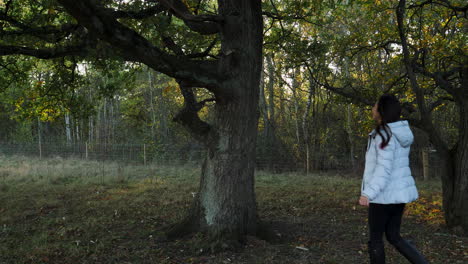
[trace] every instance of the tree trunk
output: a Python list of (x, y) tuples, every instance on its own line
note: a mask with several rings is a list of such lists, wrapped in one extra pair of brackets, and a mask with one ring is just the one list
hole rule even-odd
[[(233, 92), (231, 98), (216, 96), (214, 124), (209, 127), (216, 132), (216, 137), (211, 137), (207, 143), (208, 151), (202, 170), (199, 193), (196, 198), (189, 218), (180, 225), (185, 225), (184, 230), (173, 229), (173, 231), (201, 231), (210, 235), (215, 246), (224, 245), (243, 241), (246, 234), (255, 234), (257, 230), (257, 216), (254, 186), (255, 153), (257, 133), (260, 74), (262, 61), (262, 27), (261, 2), (250, 0), (227, 0), (219, 2), (219, 13), (224, 16), (225, 20), (221, 30), (221, 51), (223, 55), (219, 62), (221, 70), (228, 75), (228, 79), (221, 84), (223, 90)], [(169, 236), (178, 234), (169, 231)]]
[(350, 163), (353, 171), (353, 173), (355, 169), (354, 150), (354, 142), (352, 132), (353, 134), (352, 127), (352, 116), (351, 105), (348, 105), (347, 108), (347, 113), (346, 128), (346, 132), (348, 137), (350, 149)]
[(306, 106), (306, 108), (303, 114), (302, 121), (302, 127), (304, 136), (305, 152), (305, 166), (306, 174), (309, 174), (310, 170), (310, 136), (309, 127), (307, 122), (309, 121), (308, 119), (312, 103), (312, 99), (314, 94), (315, 88), (315, 83), (312, 78), (313, 77), (309, 76), (309, 88)]
[(151, 140), (155, 140), (156, 139), (155, 128), (156, 122), (156, 118), (154, 104), (154, 95), (153, 97), (154, 84), (153, 82), (154, 78), (152, 73), (152, 69), (148, 67), (147, 71), (148, 71), (149, 92), (149, 96), (148, 100), (150, 105), (150, 114), (151, 122), (150, 129), (151, 127), (151, 132), (150, 136)]
[(300, 73), (300, 69), (298, 66), (294, 71), (293, 79), (292, 84), (292, 89), (294, 109), (294, 113), (295, 117), (294, 116), (295, 131), (297, 148), (300, 152), (301, 142), (300, 136), (299, 115), (299, 102), (298, 89), (300, 88), (300, 84), (297, 78), (299, 78)]
[(266, 153), (268, 153), (268, 170), (272, 171), (274, 168), (275, 160), (276, 156), (273, 154), (276, 147), (275, 122), (276, 122), (275, 117), (274, 93), (275, 73), (275, 69), (273, 63), (273, 55), (269, 54), (266, 57), (268, 73), (269, 80), (268, 83), (268, 97), (267, 112), (268, 118), (265, 127), (266, 130), (265, 133), (267, 145), (266, 143), (267, 150), (266, 148)]
[(89, 125), (88, 132), (88, 142), (92, 144), (93, 143), (95, 143), (94, 138), (95, 138), (94, 131), (94, 125), (93, 116), (90, 116), (89, 119), (89, 123), (88, 127)]
[(468, 234), (468, 133), (465, 132), (468, 131), (468, 102), (461, 102), (459, 105), (460, 120), (459, 129), (459, 136), (458, 143), (450, 153), (444, 160), (446, 173), (442, 176), (443, 198), (443, 206), (445, 215), (445, 219), (448, 227), (458, 229), (463, 229), (464, 234)]
[(66, 136), (66, 141), (68, 145), (70, 145), (72, 141), (71, 129), (70, 124), (70, 117), (69, 113), (66, 113), (65, 116), (65, 120)]

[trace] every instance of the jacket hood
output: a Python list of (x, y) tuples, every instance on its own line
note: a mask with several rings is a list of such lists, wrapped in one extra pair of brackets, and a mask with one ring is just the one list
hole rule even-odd
[(414, 137), (409, 125), (408, 121), (404, 120), (386, 124), (390, 127), (390, 128), (394, 137), (398, 140), (401, 146), (406, 147), (407, 147), (413, 143)]
[[(398, 121), (391, 123), (387, 124), (389, 128), (390, 128), (392, 132), (392, 136), (396, 136), (395, 137), (399, 142), (401, 146), (406, 147), (407, 147), (413, 143), (414, 137), (407, 120), (400, 120), (402, 121)], [(376, 133), (375, 129), (368, 135), (373, 135), (374, 137)]]

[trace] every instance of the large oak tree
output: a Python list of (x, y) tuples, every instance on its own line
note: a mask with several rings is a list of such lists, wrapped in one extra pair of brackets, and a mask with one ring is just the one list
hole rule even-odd
[[(186, 127), (196, 139), (204, 143), (208, 151), (202, 167), (200, 189), (186, 220), (174, 228), (172, 234), (196, 231), (206, 232), (216, 241), (240, 241), (248, 234), (256, 234), (258, 227), (254, 182), (255, 152), (257, 133), (259, 87), (262, 58), (263, 21), (260, 0), (220, 0), (211, 3), (217, 7), (212, 9), (201, 1), (165, 0), (157, 1), (134, 1), (134, 5), (125, 1), (69, 0), (45, 1), (7, 1), (0, 12), (1, 30), (0, 56), (12, 56), (25, 55), (43, 59), (70, 58), (85, 60), (91, 57), (119, 57), (126, 61), (144, 64), (155, 70), (176, 79), (185, 100), (184, 106), (174, 119)], [(187, 45), (179, 40), (184, 33), (165, 32), (156, 24), (157, 37), (153, 39), (142, 33), (141, 26), (152, 22), (154, 18), (175, 23), (185, 23), (185, 30), (211, 41), (202, 52), (189, 53)], [(210, 124), (201, 119), (197, 113), (209, 102), (214, 102), (215, 119)], [(195, 88), (202, 88), (210, 91), (213, 97), (199, 102), (196, 97)]]

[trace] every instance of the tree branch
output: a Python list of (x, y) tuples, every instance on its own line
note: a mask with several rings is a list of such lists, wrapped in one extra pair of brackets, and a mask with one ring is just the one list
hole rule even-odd
[(429, 112), (427, 111), (422, 90), (417, 82), (416, 76), (413, 69), (410, 56), (407, 40), (405, 33), (405, 29), (403, 24), (405, 12), (405, 8), (406, 2), (405, 0), (400, 0), (398, 5), (396, 9), (397, 19), (398, 32), (400, 37), (403, 53), (403, 59), (411, 86), (416, 95), (416, 100), (423, 120), (430, 121), (429, 116)]
[(306, 64), (310, 76), (314, 82), (328, 90), (340, 95), (353, 101), (357, 103), (365, 105), (372, 106), (376, 103), (366, 98), (359, 96), (353, 91), (349, 91), (344, 88), (341, 88), (335, 87), (327, 83), (327, 82), (323, 83), (318, 80), (314, 75), (312, 69)]
[(0, 28), (2, 35), (26, 35), (24, 34), (36, 36), (38, 35), (59, 34), (66, 34), (71, 33), (79, 28), (81, 28), (82, 27), (76, 24), (65, 24), (58, 27), (54, 26), (46, 26), (34, 28), (23, 26), (23, 30), (11, 30), (5, 31), (1, 29)]
[(272, 20), (276, 20), (280, 21), (283, 20), (301, 20), (308, 23), (319, 27), (323, 27), (323, 24), (318, 23), (310, 20), (307, 18), (312, 16), (312, 14), (296, 15), (298, 14), (293, 15), (289, 14), (281, 14), (273, 3), (271, 3), (276, 12), (271, 12), (265, 11), (261, 13), (266, 17), (271, 18)]
[(166, 9), (163, 5), (159, 4), (157, 5), (143, 10), (137, 11), (132, 11), (116, 10), (109, 8), (104, 9), (112, 13), (114, 18), (123, 18), (138, 19), (142, 19), (146, 18), (151, 17), (162, 12), (166, 10)]
[(216, 101), (212, 98), (206, 99), (198, 103), (193, 92), (193, 87), (186, 83), (182, 81), (178, 80), (180, 90), (184, 98), (184, 106), (179, 112), (172, 120), (176, 122), (181, 124), (187, 128), (196, 139), (206, 145), (210, 150), (214, 150), (217, 140), (216, 140), (218, 136), (215, 130), (207, 123), (200, 119), (198, 112), (204, 107), (207, 102)]
[(177, 55), (179, 56), (183, 56), (185, 55), (183, 51), (180, 46), (179, 46), (174, 42), (172, 38), (168, 37), (163, 37), (162, 39), (166, 47), (170, 49), (172, 51)]
[(146, 39), (133, 30), (122, 24), (114, 18), (112, 13), (98, 6), (94, 0), (84, 0), (80, 1), (72, 0), (58, 0), (72, 16), (82, 25), (101, 39), (107, 42), (112, 46), (120, 51), (121, 56), (128, 61), (142, 62), (157, 71), (191, 84), (195, 87), (204, 87), (216, 94), (222, 93), (219, 87), (220, 78), (217, 69), (217, 61), (199, 61), (191, 60), (187, 58), (168, 54), (156, 47)]
[(417, 81), (414, 69), (414, 66), (411, 61), (405, 29), (404, 24), (404, 18), (406, 10), (406, 0), (400, 0), (396, 9), (397, 23), (398, 31), (400, 38), (402, 46), (403, 54), (403, 61), (407, 71), (408, 77), (410, 81), (412, 89), (416, 95), (416, 100), (420, 114), (420, 118), (421, 128), (427, 133), (428, 133), (431, 140), (437, 148), (437, 149), (443, 153), (448, 153), (448, 148), (447, 144), (443, 141), (436, 127), (432, 124), (431, 113), (428, 109), (425, 101), (423, 91), (420, 87)]
[(159, 0), (162, 4), (168, 8), (175, 16), (183, 20), (186, 25), (191, 29), (203, 35), (215, 34), (219, 32), (219, 23), (223, 21), (222, 16), (206, 15), (193, 15), (188, 8), (182, 1), (178, 0)]
[(351, 57), (353, 57), (358, 54), (362, 51), (364, 50), (367, 51), (374, 51), (380, 49), (384, 49), (387, 54), (391, 54), (391, 52), (395, 51), (388, 47), (391, 44), (396, 44), (401, 45), (401, 43), (395, 40), (391, 40), (381, 43), (377, 43), (376, 45), (360, 46), (347, 49), (348, 50), (352, 52)]
[(172, 38), (168, 37), (163, 37), (162, 39), (165, 46), (173, 52), (178, 56), (184, 56), (187, 58), (201, 58), (209, 56), (213, 58), (217, 58), (216, 56), (212, 55), (209, 54), (209, 53), (215, 45), (218, 39), (214, 39), (204, 51), (200, 53), (186, 54), (185, 54), (180, 46), (176, 44)]
[(200, 53), (188, 54), (187, 57), (192, 58), (196, 58), (210, 56), (210, 52), (216, 44), (218, 40), (216, 37), (210, 44), (205, 51), (204, 51)]
[(441, 97), (439, 98), (435, 101), (429, 105), (428, 109), (430, 110), (428, 111), (432, 111), (436, 108), (444, 103), (444, 102), (449, 101), (453, 102), (454, 100), (453, 98), (449, 97)]
[[(85, 29), (82, 26), (74, 24), (66, 24), (57, 27), (53, 26), (46, 26), (34, 28), (35, 27), (26, 27), (24, 26), (22, 30), (9, 30), (5, 31), (0, 28), (0, 37), (7, 36), (22, 36), (27, 35), (32, 36), (44, 41), (55, 44), (61, 41), (71, 34), (78, 32), (78, 34), (85, 35), (85, 32), (81, 32)], [(83, 35), (78, 38), (83, 39)]]
[(63, 47), (58, 47), (54, 49), (35, 49), (26, 47), (16, 46), (0, 45), (0, 56), (11, 55), (16, 55), (14, 54), (31, 56), (42, 59), (47, 59), (58, 58), (66, 56), (76, 55), (83, 56), (87, 55), (86, 46), (82, 45)]
[(428, 0), (419, 4), (415, 4), (408, 6), (408, 9), (419, 8), (421, 8), (427, 5), (431, 4), (439, 5), (445, 7), (454, 11), (459, 12), (465, 13), (465, 17), (466, 17), (466, 13), (468, 10), (468, 5), (462, 6), (454, 6), (450, 1), (446, 0), (440, 0), (436, 1), (432, 0)]
[(428, 71), (423, 65), (417, 64), (415, 62), (414, 67), (415, 71), (420, 73), (425, 76), (428, 77), (432, 78), (435, 82), (437, 86), (438, 86), (453, 96), (458, 98), (462, 98), (461, 97), (460, 91), (455, 88), (447, 79), (449, 77), (459, 70), (461, 70), (461, 67), (455, 67), (452, 69), (448, 71), (444, 72), (435, 72), (433, 73)]

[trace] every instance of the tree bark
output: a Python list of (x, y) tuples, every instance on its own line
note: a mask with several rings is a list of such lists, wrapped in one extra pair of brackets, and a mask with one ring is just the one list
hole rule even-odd
[(444, 156), (445, 173), (442, 176), (443, 200), (443, 205), (446, 223), (449, 227), (457, 229), (461, 228), (463, 233), (468, 234), (468, 133), (465, 132), (468, 131), (468, 98), (466, 98), (458, 103), (459, 109), (459, 134), (456, 146), (449, 152), (449, 155)]
[(237, 91), (237, 98), (217, 103), (215, 109), (215, 126), (218, 133), (216, 148), (209, 151), (204, 165), (200, 186), (199, 205), (199, 219), (201, 228), (216, 237), (226, 236), (238, 240), (242, 240), (245, 234), (255, 234), (257, 226), (257, 218), (254, 185), (255, 152), (257, 135), (259, 84), (262, 56), (262, 21), (260, 1), (244, 0), (219, 1), (219, 11), (226, 19), (224, 26), (221, 30), (222, 52), (226, 54), (233, 50), (232, 56), (223, 57), (220, 62), (221, 67), (229, 71), (232, 77), (223, 84), (224, 89)]
[(468, 97), (462, 102), (460, 102), (459, 107), (460, 120), (459, 127), (459, 136), (458, 143), (455, 149), (455, 154), (453, 158), (454, 162), (453, 187), (453, 194), (450, 198), (445, 210), (446, 212), (446, 218), (449, 226), (454, 226), (452, 227), (461, 226), (464, 230), (465, 234), (468, 234), (468, 132)]
[(233, 91), (233, 97), (216, 96), (215, 114), (214, 123), (208, 128), (199, 122), (192, 124), (194, 128), (203, 129), (196, 132), (199, 137), (206, 133), (212, 133), (205, 142), (208, 148), (208, 152), (203, 165), (199, 191), (189, 217), (169, 233), (169, 237), (178, 233), (198, 230), (209, 234), (215, 246), (223, 245), (230, 242), (242, 242), (246, 234), (256, 234), (258, 224), (254, 186), (255, 153), (257, 133), (260, 74), (262, 61), (262, 21), (260, 1), (244, 0), (225, 0), (219, 1), (219, 12), (225, 19), (220, 31), (222, 56), (219, 62), (219, 67), (230, 77), (220, 85), (222, 90)]

